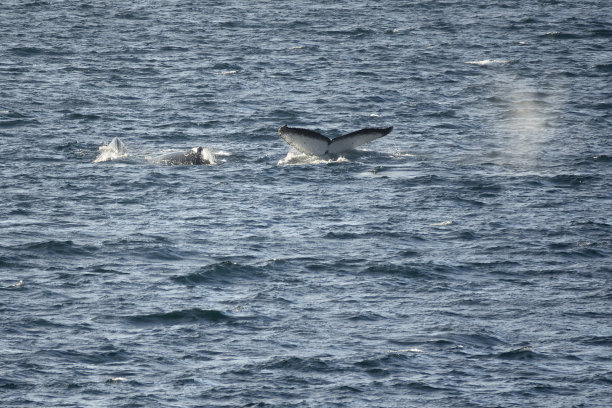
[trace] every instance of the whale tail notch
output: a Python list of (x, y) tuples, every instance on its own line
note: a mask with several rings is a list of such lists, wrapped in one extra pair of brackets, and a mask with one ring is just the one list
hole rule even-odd
[(317, 132), (311, 130), (299, 128), (292, 128), (284, 125), (279, 128), (279, 134), (286, 142), (297, 150), (303, 153), (316, 156), (322, 156), (328, 154), (339, 154), (354, 149), (359, 146), (389, 134), (393, 129), (393, 127), (381, 128), (366, 128), (331, 139)]

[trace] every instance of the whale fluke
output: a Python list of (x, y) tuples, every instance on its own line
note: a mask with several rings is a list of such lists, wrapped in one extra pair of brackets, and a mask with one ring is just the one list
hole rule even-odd
[(299, 128), (292, 128), (285, 125), (279, 129), (279, 135), (290, 145), (299, 151), (306, 154), (318, 156), (322, 156), (328, 154), (338, 154), (355, 148), (366, 143), (384, 136), (392, 131), (394, 127), (382, 128), (366, 128), (331, 139), (317, 132), (311, 130)]

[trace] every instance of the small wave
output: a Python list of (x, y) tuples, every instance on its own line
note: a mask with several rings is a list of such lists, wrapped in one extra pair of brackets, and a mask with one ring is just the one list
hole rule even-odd
[(143, 21), (147, 19), (147, 16), (140, 14), (142, 13), (137, 13), (129, 11), (119, 11), (114, 14), (113, 17), (118, 19), (133, 20), (143, 20)]
[(9, 49), (9, 51), (18, 56), (29, 56), (38, 55), (44, 53), (45, 51), (44, 49), (36, 47), (14, 47)]
[(579, 166), (583, 166), (583, 165), (587, 166), (599, 163), (606, 163), (612, 161), (612, 156), (604, 155), (598, 155), (594, 156), (582, 157), (575, 160), (574, 163)]
[(518, 349), (504, 352), (498, 354), (497, 357), (501, 359), (508, 360), (531, 360), (535, 359), (544, 358), (544, 355), (535, 352), (531, 346), (525, 346)]
[(20, 248), (42, 255), (48, 255), (50, 254), (67, 256), (71, 255), (75, 256), (90, 255), (96, 251), (97, 247), (76, 245), (73, 241), (62, 241), (50, 240), (48, 241), (44, 241), (28, 244)]
[(168, 45), (166, 46), (162, 46), (160, 49), (160, 51), (165, 51), (172, 52), (176, 51), (177, 52), (185, 52), (190, 51), (190, 48), (185, 47), (176, 45)]
[(39, 357), (49, 357), (66, 362), (85, 364), (104, 364), (128, 361), (131, 357), (129, 353), (123, 349), (117, 349), (111, 346), (109, 349), (105, 349), (88, 353), (74, 350), (43, 349), (35, 353)]
[(0, 127), (6, 128), (30, 125), (34, 123), (39, 123), (36, 121), (18, 119), (14, 119), (16, 120), (0, 120)]
[(0, 390), (26, 390), (35, 388), (35, 384), (8, 378), (0, 378)]
[(609, 347), (612, 346), (612, 335), (604, 336), (606, 335), (602, 336), (595, 336), (587, 338), (584, 339), (583, 342), (588, 345), (605, 346)]
[(376, 31), (367, 28), (357, 27), (350, 29), (339, 29), (335, 28), (327, 31), (326, 33), (331, 36), (339, 36), (351, 38), (362, 38), (370, 36), (376, 34)]
[(602, 248), (602, 250), (595, 248), (600, 244), (589, 242), (583, 242), (576, 244), (552, 244), (548, 246), (558, 255), (569, 257), (598, 258), (606, 258), (607, 255)]
[(502, 340), (494, 336), (484, 333), (433, 333), (430, 335), (415, 336), (407, 340), (395, 340), (389, 341), (393, 344), (411, 349), (439, 350), (444, 349), (452, 349), (461, 350), (467, 348), (477, 350), (499, 346), (505, 344)]
[(302, 357), (292, 356), (290, 357), (274, 357), (269, 361), (262, 364), (260, 368), (271, 370), (281, 369), (284, 370), (293, 370), (301, 372), (315, 372), (319, 373), (336, 371), (339, 369), (330, 362), (318, 357)]
[(345, 319), (352, 321), (359, 321), (372, 322), (382, 320), (386, 319), (385, 318), (385, 317), (379, 314), (372, 312), (358, 312), (360, 313), (347, 315)]
[(230, 284), (236, 279), (253, 279), (261, 276), (261, 272), (259, 268), (253, 266), (241, 264), (229, 261), (225, 261), (205, 266), (196, 272), (174, 277), (171, 279), (178, 283), (191, 286), (209, 283), (224, 284)]
[(403, 381), (397, 381), (393, 383), (393, 388), (407, 388), (413, 392), (420, 393), (425, 393), (432, 392), (430, 393), (442, 392), (448, 390), (448, 388), (436, 387), (428, 384), (424, 382), (412, 381), (405, 382)]
[(382, 264), (378, 265), (374, 265), (368, 266), (361, 270), (359, 274), (374, 275), (389, 275), (406, 277), (411, 278), (423, 278), (432, 277), (429, 273), (411, 266), (390, 264)]
[(218, 63), (214, 65), (213, 64), (212, 69), (218, 72), (227, 72), (236, 71), (236, 72), (242, 69), (242, 67), (238, 65), (227, 63)]
[(573, 33), (567, 33), (561, 32), (555, 31), (557, 32), (548, 32), (543, 35), (544, 38), (563, 39), (577, 39), (581, 38), (581, 36)]
[(31, 119), (17, 112), (7, 109), (2, 109), (0, 112), (0, 128), (7, 128), (21, 126), (30, 125), (39, 123), (37, 120)]
[(560, 187), (578, 187), (582, 185), (586, 182), (591, 181), (595, 177), (587, 175), (565, 174), (562, 174), (547, 178), (549, 179), (547, 180), (554, 185)]
[(374, 377), (384, 377), (390, 375), (392, 371), (396, 371), (398, 370), (403, 371), (408, 363), (409, 364), (414, 357), (415, 359), (416, 353), (402, 353), (392, 352), (394, 353), (385, 352), (385, 353), (361, 360), (355, 362), (354, 365), (357, 368), (362, 370), (367, 374)]
[(101, 116), (94, 114), (93, 114), (72, 113), (66, 115), (66, 119), (71, 120), (76, 120), (93, 121), (101, 119)]
[(218, 310), (206, 310), (198, 308), (193, 308), (163, 313), (158, 313), (130, 316), (126, 317), (128, 321), (134, 324), (155, 325), (173, 325), (197, 323), (207, 322), (212, 323), (217, 323), (231, 320), (231, 317)]
[(596, 29), (591, 32), (592, 37), (611, 38), (612, 36), (612, 29)]
[(605, 72), (612, 72), (612, 63), (604, 63), (600, 64), (597, 64), (592, 67), (598, 71)]
[(328, 232), (323, 237), (327, 239), (348, 240), (358, 239), (379, 238), (383, 239), (387, 238), (401, 238), (405, 235), (403, 233), (395, 232), (384, 229), (382, 230), (373, 230), (361, 232), (352, 232), (342, 231), (340, 226), (337, 230)]

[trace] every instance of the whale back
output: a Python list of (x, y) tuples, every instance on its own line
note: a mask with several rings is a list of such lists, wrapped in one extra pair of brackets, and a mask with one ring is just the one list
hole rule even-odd
[(185, 152), (177, 152), (165, 154), (157, 157), (153, 159), (153, 162), (169, 165), (195, 165), (210, 164), (210, 161), (204, 159), (202, 153), (204, 149), (200, 146), (189, 150)]

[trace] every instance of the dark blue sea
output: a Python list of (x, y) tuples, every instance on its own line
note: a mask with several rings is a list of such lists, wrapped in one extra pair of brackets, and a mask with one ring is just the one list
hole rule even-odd
[[(0, 6), (0, 406), (12, 407), (612, 407), (612, 3), (608, 1), (431, 1), (144, 1), (9, 1)], [(339, 155), (315, 157), (296, 152), (277, 133), (284, 124), (309, 129), (334, 137), (363, 128), (395, 127), (389, 135)], [(205, 165), (165, 165), (150, 158), (201, 146), (211, 160)], [(117, 136), (128, 149), (122, 154), (105, 157), (105, 146)]]

